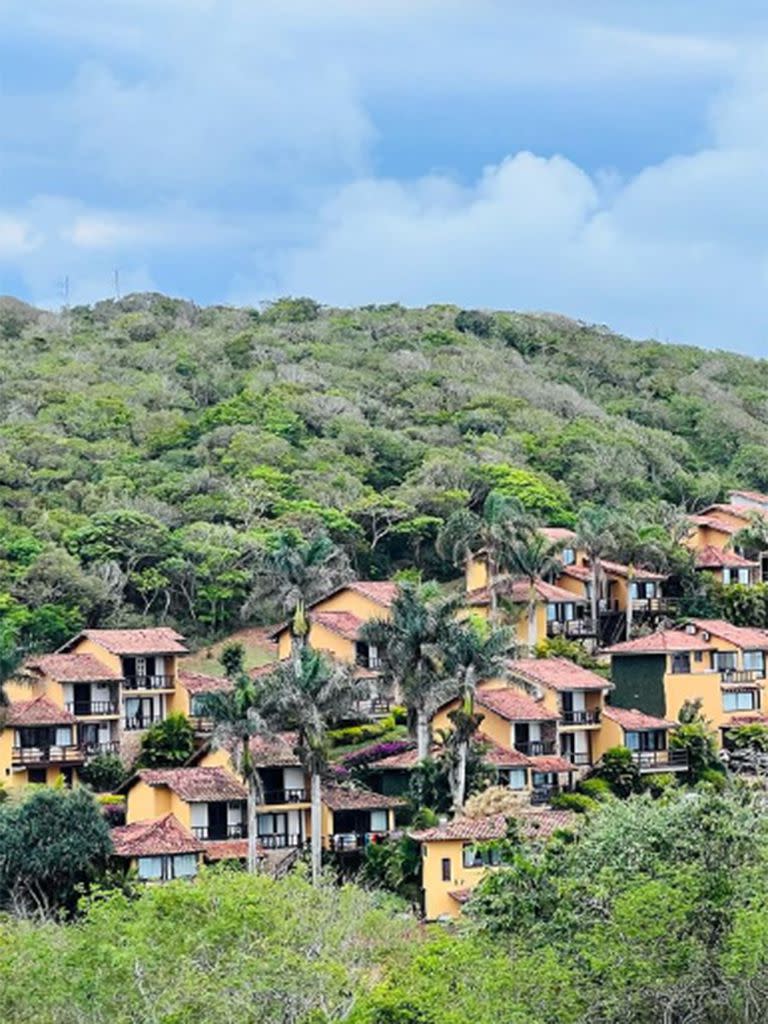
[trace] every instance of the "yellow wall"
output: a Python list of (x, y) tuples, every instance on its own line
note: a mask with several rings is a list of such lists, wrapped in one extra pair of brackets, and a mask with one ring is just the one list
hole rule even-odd
[(488, 585), (488, 571), (486, 559), (482, 558), (470, 557), (467, 562), (465, 568), (465, 586), (467, 592), (484, 588)]
[(713, 546), (719, 549), (723, 549), (728, 546), (731, 540), (731, 534), (716, 530), (706, 526), (699, 525), (694, 528), (693, 534), (686, 540), (686, 545), (696, 550), (709, 546)]
[(556, 579), (556, 585), (572, 593), (583, 601), (586, 600), (586, 594), (587, 590), (585, 582), (567, 574), (563, 574)]
[(618, 723), (613, 720), (603, 716), (601, 720), (600, 730), (593, 733), (592, 743), (593, 745), (593, 759), (598, 762), (605, 752), (613, 747), (625, 745), (624, 730)]
[[(347, 639), (332, 631), (312, 618), (313, 612), (328, 611), (344, 611), (354, 615), (364, 622), (375, 619), (388, 619), (391, 613), (388, 608), (350, 589), (346, 588), (316, 603), (308, 613), (310, 624), (308, 639), (309, 646), (316, 650), (329, 652), (341, 661), (354, 662), (356, 653), (355, 642)], [(288, 658), (291, 651), (291, 636), (289, 627), (285, 627), (277, 637), (278, 659)]]
[[(463, 840), (423, 842), (421, 846), (422, 858), (422, 885), (424, 892), (424, 911), (426, 919), (433, 920), (444, 915), (457, 916), (460, 912), (461, 906), (448, 895), (449, 892), (462, 889), (474, 889), (489, 869), (485, 867), (479, 868), (464, 868), (463, 863)], [(451, 877), (449, 881), (442, 881), (442, 861), (445, 857), (451, 860)]]
[(108, 651), (99, 644), (86, 637), (81, 637), (71, 649), (71, 653), (85, 654), (89, 654), (93, 656), (103, 664), (119, 674), (122, 672), (122, 663), (120, 657)]

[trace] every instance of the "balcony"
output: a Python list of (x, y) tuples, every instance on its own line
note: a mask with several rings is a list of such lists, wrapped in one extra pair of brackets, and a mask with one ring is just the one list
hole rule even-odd
[(85, 750), (79, 745), (55, 746), (48, 747), (16, 747), (12, 748), (11, 760), (14, 765), (31, 765), (35, 766), (82, 763), (85, 759)]
[(119, 716), (119, 707), (117, 701), (73, 701), (65, 704), (66, 710), (78, 717), (99, 716)]
[(720, 679), (721, 685), (728, 686), (734, 685), (741, 686), (752, 686), (756, 687), (762, 685), (763, 676), (758, 670), (750, 669), (725, 668), (720, 670)]
[(140, 731), (148, 729), (154, 724), (162, 720), (162, 716), (129, 716), (123, 720), (123, 728), (127, 731)]
[(220, 841), (230, 839), (240, 839), (247, 838), (247, 826), (245, 822), (228, 824), (226, 828), (206, 826), (192, 826), (191, 830), (195, 838), (206, 841)]
[(333, 852), (341, 853), (350, 852), (362, 849), (370, 844), (382, 842), (387, 836), (389, 832), (340, 833), (329, 836), (329, 849)]
[(530, 801), (532, 805), (543, 804), (548, 803), (552, 798), (561, 792), (561, 786), (554, 784), (535, 787), (532, 791)]
[(384, 717), (390, 713), (392, 705), (388, 699), (376, 697), (377, 698), (361, 699), (354, 702), (353, 707), (354, 714), (361, 718), (379, 718)]
[(303, 788), (288, 788), (286, 789), (267, 790), (264, 794), (264, 804), (268, 805), (302, 803), (308, 800), (307, 791)]
[(300, 834), (271, 834), (267, 835), (259, 835), (257, 838), (258, 844), (265, 849), (275, 849), (300, 848), (303, 844), (303, 840)]
[(82, 745), (84, 751), (87, 757), (91, 757), (110, 754), (119, 754), (120, 750), (120, 743), (116, 740), (111, 741), (90, 743), (86, 742)]
[(652, 751), (632, 751), (633, 760), (641, 772), (662, 772), (688, 770), (688, 752), (683, 749), (668, 749)]
[(514, 742), (514, 749), (523, 754), (529, 756), (544, 756), (555, 755), (556, 749), (555, 740), (551, 741), (538, 741)]
[(632, 609), (635, 614), (658, 615), (674, 614), (677, 610), (678, 604), (677, 599), (665, 597), (658, 597), (654, 598), (637, 598), (632, 600)]
[(590, 618), (582, 618), (563, 621), (553, 620), (548, 621), (547, 626), (547, 633), (548, 637), (564, 636), (567, 638), (594, 637), (596, 633), (594, 621)]
[(194, 732), (198, 734), (211, 734), (216, 726), (212, 718), (201, 716), (189, 716), (188, 720)]
[(592, 710), (561, 710), (561, 724), (567, 726), (592, 726), (600, 724), (600, 709)]
[(572, 764), (577, 767), (589, 767), (592, 763), (592, 759), (589, 752), (580, 752), (564, 750), (561, 752), (561, 756)]
[(129, 690), (145, 690), (149, 691), (164, 690), (173, 690), (175, 687), (175, 677), (171, 675), (166, 675), (149, 674), (137, 676), (138, 675), (126, 676), (123, 681), (123, 688)]

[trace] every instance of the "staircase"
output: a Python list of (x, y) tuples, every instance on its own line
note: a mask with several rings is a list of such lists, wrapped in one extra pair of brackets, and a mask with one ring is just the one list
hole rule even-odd
[(598, 647), (603, 648), (608, 647), (621, 642), (626, 638), (626, 614), (621, 610), (620, 612), (605, 612), (600, 614), (598, 626)]

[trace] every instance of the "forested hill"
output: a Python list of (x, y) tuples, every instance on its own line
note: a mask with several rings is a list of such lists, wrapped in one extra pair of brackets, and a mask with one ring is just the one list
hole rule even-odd
[(275, 531), (292, 525), (310, 534), (323, 527), (348, 550), (358, 572), (379, 577), (410, 564), (445, 577), (449, 570), (434, 554), (434, 536), (442, 519), (493, 484), (513, 493), (549, 523), (568, 524), (583, 502), (642, 503), (646, 519), (657, 500), (692, 506), (718, 498), (730, 484), (768, 489), (768, 363), (736, 355), (627, 339), (561, 317), (463, 311), (447, 305), (411, 311), (395, 305), (346, 310), (321, 308), (307, 299), (281, 300), (262, 310), (206, 307), (146, 293), (53, 315), (8, 298), (0, 300), (0, 639), (51, 645), (85, 623), (132, 622), (164, 616), (194, 635), (210, 634), (236, 625), (252, 584), (257, 554)]

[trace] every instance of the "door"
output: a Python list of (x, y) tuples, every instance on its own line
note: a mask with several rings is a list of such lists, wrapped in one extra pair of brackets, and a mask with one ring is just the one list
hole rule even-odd
[(74, 715), (89, 715), (91, 712), (91, 684), (75, 683), (73, 687), (74, 711)]
[(146, 728), (153, 723), (153, 702), (151, 697), (143, 698), (127, 698), (125, 701), (125, 707), (126, 729), (133, 730), (137, 730)]
[(227, 825), (227, 806), (226, 802), (212, 802), (208, 804), (208, 838), (212, 840), (217, 840), (226, 839), (228, 830)]

